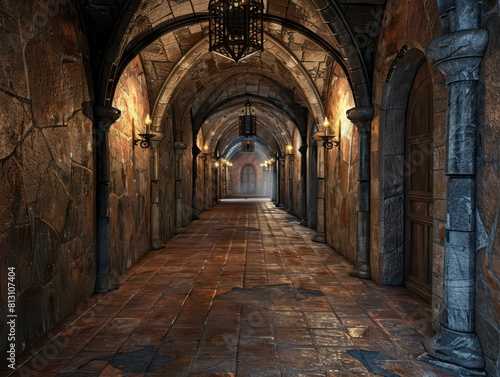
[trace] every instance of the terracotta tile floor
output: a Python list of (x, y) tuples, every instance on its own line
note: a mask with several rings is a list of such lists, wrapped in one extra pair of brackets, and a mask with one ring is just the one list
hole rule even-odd
[(187, 227), (185, 232), (171, 239), (163, 250), (151, 252), (132, 267), (120, 280), (120, 289), (93, 297), (19, 358), (16, 376), (123, 376), (212, 377), (383, 376), (453, 376), (445, 371), (415, 359), (423, 350), (421, 342), (432, 335), (428, 308), (422, 301), (401, 287), (381, 287), (369, 280), (361, 280), (348, 275), (351, 264), (325, 245), (312, 242), (313, 231), (299, 225), (295, 218), (265, 202), (246, 201), (221, 203)]

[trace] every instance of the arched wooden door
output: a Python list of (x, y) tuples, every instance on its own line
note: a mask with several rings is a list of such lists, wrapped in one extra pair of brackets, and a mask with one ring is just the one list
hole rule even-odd
[(246, 194), (255, 194), (257, 185), (256, 182), (256, 175), (255, 168), (251, 165), (245, 165), (241, 171), (240, 182), (240, 187), (241, 193)]
[(411, 89), (406, 116), (405, 183), (405, 284), (407, 288), (430, 301), (432, 289), (432, 260), (433, 226), (432, 218), (433, 204), (433, 134), (434, 104), (431, 75), (429, 65), (426, 61), (418, 71)]

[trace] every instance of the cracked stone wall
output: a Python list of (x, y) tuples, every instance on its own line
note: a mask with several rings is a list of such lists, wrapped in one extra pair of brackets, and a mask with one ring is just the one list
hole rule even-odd
[(484, 58), (482, 69), (482, 76), (479, 82), (479, 129), (478, 152), (477, 190), (478, 230), (479, 237), (476, 270), (477, 277), (476, 318), (476, 329), (481, 341), (486, 360), (487, 370), (491, 376), (500, 376), (500, 233), (499, 229), (500, 215), (500, 202), (498, 192), (500, 185), (500, 151), (498, 147), (500, 143), (500, 93), (499, 89), (500, 65), (500, 4), (496, 1), (485, 1), (483, 7), (483, 27), (489, 30), (490, 36), (489, 45)]
[[(94, 180), (92, 146), (93, 141), (92, 122), (82, 114), (82, 103), (89, 101), (88, 86), (82, 51), (86, 51), (76, 12), (67, 1), (2, 1), (0, 8), (0, 110), (0, 288), (0, 323), (6, 323), (7, 303), (7, 267), (16, 267), (17, 352), (24, 350), (71, 312), (93, 292), (95, 276)], [(0, 354), (6, 355), (6, 325), (0, 327)], [(3, 356), (0, 364), (6, 362)]]
[[(357, 215), (358, 195), (358, 131), (346, 117), (346, 111), (354, 107), (354, 99), (348, 81), (340, 69), (336, 67), (334, 73), (334, 78), (331, 84), (326, 112), (331, 126), (331, 133), (335, 135), (342, 134), (339, 147), (334, 146), (330, 151), (326, 151), (326, 168), (327, 172), (326, 191), (326, 231), (327, 241), (333, 248), (353, 262), (356, 260)], [(323, 148), (321, 142), (319, 147)]]
[(121, 117), (111, 126), (109, 134), (110, 154), (110, 243), (111, 269), (115, 274), (120, 275), (137, 260), (150, 250), (150, 149), (144, 149), (138, 145), (134, 145), (132, 140), (140, 133), (145, 133), (144, 121), (150, 111), (145, 78), (140, 58), (135, 58), (126, 68), (118, 84), (113, 106), (121, 110)]

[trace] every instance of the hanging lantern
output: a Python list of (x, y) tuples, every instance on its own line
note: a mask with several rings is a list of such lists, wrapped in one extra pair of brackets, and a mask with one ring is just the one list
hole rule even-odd
[(245, 105), (245, 109), (244, 109), (239, 117), (239, 135), (246, 138), (251, 137), (256, 135), (256, 123), (257, 125), (256, 119), (255, 110), (253, 109), (249, 99), (248, 99)]
[(209, 5), (209, 50), (231, 59), (236, 62), (258, 51), (263, 51), (263, 7), (262, 0), (210, 0)]

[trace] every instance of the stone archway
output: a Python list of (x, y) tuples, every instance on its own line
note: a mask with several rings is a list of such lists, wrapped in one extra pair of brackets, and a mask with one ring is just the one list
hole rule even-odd
[(406, 113), (411, 90), (415, 78), (421, 66), (428, 63), (423, 52), (417, 49), (412, 49), (408, 51), (404, 48), (399, 53), (392, 66), (385, 85), (382, 100), (380, 118), (379, 160), (380, 220), (378, 255), (379, 274), (378, 283), (388, 285), (402, 285), (404, 277), (405, 255), (405, 137)]

